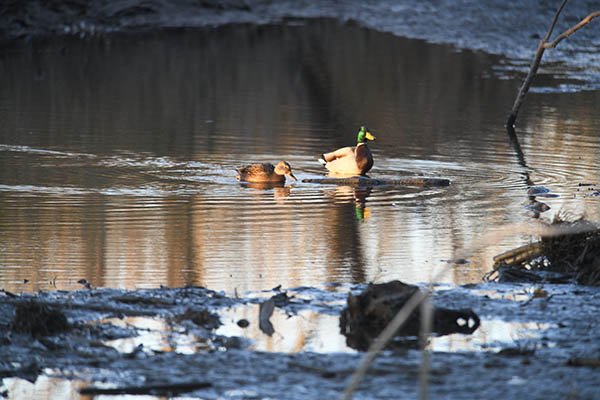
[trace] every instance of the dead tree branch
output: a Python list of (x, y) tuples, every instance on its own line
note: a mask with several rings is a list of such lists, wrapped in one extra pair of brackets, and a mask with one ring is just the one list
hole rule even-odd
[(570, 0), (564, 0), (563, 2), (555, 14), (549, 29), (544, 38), (540, 42), (538, 46), (533, 60), (528, 74), (527, 75), (519, 90), (506, 124), (507, 128), (513, 128), (520, 108), (527, 93), (531, 85), (533, 78), (537, 72), (545, 49), (544, 45), (550, 37), (557, 22), (559, 16), (566, 4)]
[(600, 11), (597, 11), (590, 14), (579, 22), (579, 23), (570, 28), (561, 34), (550, 43), (544, 43), (544, 48), (548, 49), (549, 48), (555, 48), (562, 40), (567, 38), (578, 30), (586, 25), (590, 22), (595, 18), (600, 16)]
[(545, 50), (549, 48), (554, 48), (563, 40), (568, 37), (581, 28), (586, 25), (593, 19), (600, 16), (600, 11), (593, 12), (578, 23), (561, 34), (553, 41), (549, 41), (560, 14), (569, 0), (564, 0), (556, 12), (547, 33), (538, 45), (536, 52), (528, 73), (520, 88), (507, 120), (506, 125), (508, 130), (514, 129), (515, 122), (520, 108), (529, 89), (533, 79), (536, 74)]

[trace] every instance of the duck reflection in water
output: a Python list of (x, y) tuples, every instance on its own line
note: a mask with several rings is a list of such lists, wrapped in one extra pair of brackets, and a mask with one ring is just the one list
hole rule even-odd
[(366, 200), (372, 191), (372, 187), (355, 187), (354, 190), (355, 212), (355, 217), (357, 221), (361, 221), (365, 220), (369, 218), (371, 214), (371, 210), (366, 207)]
[(281, 182), (244, 182), (240, 182), (240, 186), (247, 188), (253, 189), (259, 191), (264, 191), (273, 189), (274, 198), (277, 200), (283, 199), (289, 197), (291, 193), (291, 186), (285, 186), (285, 183)]
[(371, 215), (371, 210), (366, 206), (368, 198), (372, 191), (372, 187), (359, 186), (355, 187), (351, 186), (338, 186), (332, 193), (337, 198), (351, 200), (354, 204), (354, 213), (356, 221), (362, 221), (368, 219)]

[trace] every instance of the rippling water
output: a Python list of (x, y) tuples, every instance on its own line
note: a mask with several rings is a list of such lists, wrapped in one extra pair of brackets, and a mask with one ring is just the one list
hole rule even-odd
[[(406, 39), (331, 20), (310, 20), (275, 26), (233, 25), (215, 29), (86, 39), (66, 38), (13, 45), (0, 55), (3, 86), (0, 96), (0, 286), (12, 291), (82, 287), (77, 281), (84, 278), (95, 286), (142, 287), (197, 285), (234, 292), (335, 282), (368, 282), (397, 278), (410, 282), (475, 282), (490, 268), (491, 256), (531, 239), (516, 232), (499, 241), (483, 243), (483, 235), (511, 223), (551, 218), (559, 211), (585, 214), (598, 221), (600, 197), (594, 196), (598, 181), (600, 93), (592, 91), (564, 94), (530, 94), (519, 119), (518, 145), (506, 133), (502, 125), (520, 81), (494, 78), (493, 70), (503, 63), (502, 58)], [(288, 182), (285, 187), (261, 188), (236, 182), (235, 167), (250, 162), (290, 161), (299, 180), (323, 176), (324, 171), (315, 160), (320, 153), (353, 143), (357, 128), (365, 123), (378, 138), (371, 146), (376, 161), (371, 177), (423, 176), (450, 178), (450, 188), (392, 187), (361, 188)], [(531, 211), (527, 188), (542, 184), (558, 197), (538, 198), (552, 208), (540, 215)], [(445, 261), (462, 254), (470, 263), (451, 266)]]

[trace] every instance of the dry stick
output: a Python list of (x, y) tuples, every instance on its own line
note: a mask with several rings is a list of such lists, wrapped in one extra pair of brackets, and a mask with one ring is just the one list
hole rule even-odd
[(533, 79), (536, 74), (542, 59), (545, 49), (544, 45), (549, 39), (557, 22), (559, 16), (566, 4), (570, 0), (564, 0), (563, 2), (555, 14), (549, 29), (546, 35), (540, 42), (538, 46), (529, 71), (523, 83), (520, 88), (506, 123), (506, 127), (509, 129), (513, 128), (520, 108), (531, 85)]

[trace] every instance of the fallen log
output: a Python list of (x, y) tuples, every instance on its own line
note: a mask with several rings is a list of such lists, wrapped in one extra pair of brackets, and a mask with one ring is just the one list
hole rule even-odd
[(364, 176), (351, 176), (353, 177), (339, 178), (334, 177), (312, 178), (303, 179), (301, 182), (308, 183), (344, 185), (361, 186), (392, 186), (396, 185), (401, 186), (441, 187), (450, 186), (450, 180), (443, 178), (408, 177), (402, 178), (384, 179), (377, 179)]
[(530, 261), (542, 255), (542, 246), (541, 242), (536, 242), (521, 246), (515, 249), (509, 250), (493, 257), (494, 265), (494, 270), (498, 270), (501, 266), (510, 265), (519, 265)]

